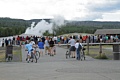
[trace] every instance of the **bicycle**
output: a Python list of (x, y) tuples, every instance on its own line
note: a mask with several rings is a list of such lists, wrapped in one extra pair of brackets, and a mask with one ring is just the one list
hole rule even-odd
[[(28, 62), (29, 63), (29, 61), (30, 61), (33, 62), (37, 63), (37, 61), (40, 57), (40, 55), (39, 51), (36, 50), (36, 49), (35, 47), (35, 51), (34, 53), (32, 50), (30, 59), (31, 60), (28, 61), (28, 56), (27, 54), (26, 62), (27, 60)], [(27, 50), (26, 49), (26, 51), (27, 51)]]
[(37, 47), (34, 47), (35, 49), (35, 52), (37, 60), (40, 58), (40, 52), (36, 50)]

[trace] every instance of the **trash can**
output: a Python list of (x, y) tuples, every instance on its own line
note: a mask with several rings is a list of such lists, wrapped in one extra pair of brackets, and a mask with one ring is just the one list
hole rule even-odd
[(118, 44), (113, 44), (113, 59), (116, 60), (120, 60), (120, 45)]
[(13, 46), (12, 45), (8, 45), (7, 47), (6, 45), (6, 56), (5, 57), (6, 61), (9, 61), (13, 59)]

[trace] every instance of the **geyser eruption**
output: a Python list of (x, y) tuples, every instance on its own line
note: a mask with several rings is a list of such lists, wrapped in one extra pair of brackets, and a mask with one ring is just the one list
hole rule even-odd
[(40, 23), (39, 21), (35, 27), (35, 22), (32, 22), (31, 27), (28, 27), (26, 30), (25, 34), (31, 34), (39, 36), (43, 36), (42, 35), (47, 29), (51, 34), (52, 30), (52, 23), (49, 23), (44, 20), (41, 20)]
[(54, 29), (52, 29), (56, 27), (57, 28), (59, 26), (64, 25), (64, 18), (60, 16), (55, 16), (53, 20), (52, 19), (50, 23), (49, 23), (44, 20), (41, 20), (40, 23), (39, 21), (35, 27), (35, 22), (32, 22), (31, 27), (28, 27), (25, 32), (25, 34), (31, 34), (39, 36), (43, 36), (43, 33), (47, 30), (51, 33), (52, 33)]

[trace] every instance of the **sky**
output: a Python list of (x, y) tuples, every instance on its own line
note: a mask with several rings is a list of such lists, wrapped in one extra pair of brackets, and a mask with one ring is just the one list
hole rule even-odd
[(64, 19), (69, 20), (87, 21), (120, 21), (120, 0), (0, 0), (0, 17), (8, 17), (12, 18), (23, 19), (27, 20), (34, 19), (52, 18), (54, 18), (54, 16), (62, 16)]

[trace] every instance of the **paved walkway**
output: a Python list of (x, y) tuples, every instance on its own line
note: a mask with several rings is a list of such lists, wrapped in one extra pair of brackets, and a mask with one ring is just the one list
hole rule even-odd
[(0, 80), (119, 80), (120, 78), (120, 61), (110, 60), (97, 60), (87, 56), (85, 61), (78, 61), (75, 59), (69, 58), (71, 59), (66, 59), (65, 57), (65, 53), (66, 49), (61, 48), (57, 47), (57, 55), (53, 56), (55, 57), (51, 57), (48, 55), (44, 55), (39, 59), (38, 63), (26, 63), (25, 59), (26, 53), (24, 50), (25, 49), (22, 49), (23, 57), (23, 61), (21, 62), (6, 62), (0, 63)]

